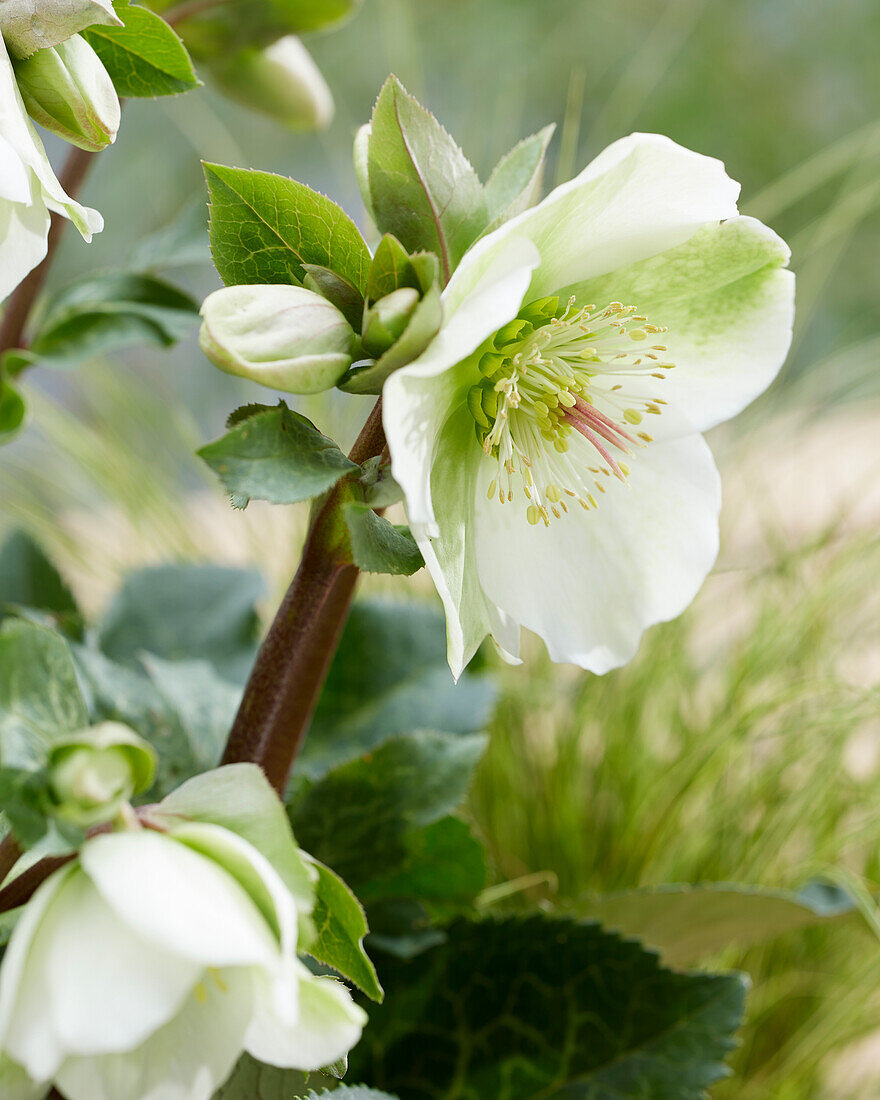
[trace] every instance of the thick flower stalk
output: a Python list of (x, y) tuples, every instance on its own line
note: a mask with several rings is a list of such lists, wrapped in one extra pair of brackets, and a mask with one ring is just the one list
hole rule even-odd
[(786, 356), (791, 336), (794, 282), (786, 244), (758, 221), (737, 215), (738, 186), (716, 160), (693, 153), (660, 136), (637, 134), (611, 145), (575, 179), (471, 246), (443, 292), (444, 328), (417, 360), (393, 373), (384, 386), (384, 424), (395, 478), (404, 490), (410, 523), (446, 608), (450, 665), (457, 676), (489, 633), (507, 658), (517, 660), (521, 626), (542, 636), (553, 659), (602, 673), (631, 659), (647, 626), (677, 616), (692, 600), (718, 555), (719, 475), (702, 432), (736, 414), (771, 383)]
[(273, 862), (252, 842), (216, 822), (175, 817), (173, 795), (148, 828), (95, 836), (86, 842), (76, 859), (48, 877), (29, 902), (14, 931), (0, 971), (0, 1081), (3, 1096), (23, 1100), (42, 1098), (53, 1084), (71, 1100), (208, 1100), (226, 1079), (244, 1049), (267, 1064), (313, 1071), (344, 1056), (359, 1038), (366, 1016), (338, 981), (314, 975), (297, 956), (314, 901), (314, 872), (289, 837), (276, 835)]

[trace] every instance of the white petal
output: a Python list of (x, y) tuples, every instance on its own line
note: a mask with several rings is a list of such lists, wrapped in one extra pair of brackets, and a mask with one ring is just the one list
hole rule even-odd
[(50, 218), (49, 212), (43, 200), (38, 181), (30, 174), (33, 185), (32, 192), (33, 200), (25, 204), (0, 199), (0, 301), (6, 298), (33, 268), (37, 266), (46, 255)]
[(71, 864), (55, 872), (36, 891), (15, 926), (0, 967), (0, 1046), (8, 1048), (11, 1028), (32, 1026), (34, 1032), (33, 1041), (40, 1046), (34, 1053), (41, 1066), (49, 1066), (49, 1070), (33, 1074), (39, 1079), (48, 1079), (61, 1054), (50, 1020), (44, 1019), (47, 998), (45, 989), (36, 989), (36, 982), (31, 982), (29, 972), (35, 939), (48, 913), (75, 869)]
[[(430, 539), (422, 525), (413, 524), (412, 529), (446, 611), (448, 659), (454, 678), (458, 678), (487, 634), (502, 623), (499, 614), (486, 599), (479, 581), (477, 567), (474, 516), (474, 504), (480, 467), (485, 460), (475, 437), (473, 419), (466, 408), (461, 408), (449, 419), (443, 429), (430, 475), (430, 482), (440, 537)], [(518, 650), (514, 635), (520, 632), (517, 624), (512, 631), (506, 629), (504, 639), (497, 638), (514, 655)]]
[(538, 260), (537, 252), (527, 240), (512, 238), (494, 255), (491, 263), (484, 267), (469, 296), (451, 314), (447, 311), (443, 327), (424, 353), (415, 361), (392, 374), (383, 388), (383, 422), (391, 453), (393, 475), (405, 492), (409, 522), (434, 530), (434, 516), (431, 498), (430, 471), (438, 437), (446, 418), (473, 382), (477, 370), (467, 359), (490, 335), (518, 314), (532, 270)]
[(41, 1084), (34, 1082), (22, 1068), (4, 1056), (0, 1054), (0, 1096), (5, 1100), (43, 1100), (51, 1087), (47, 1084)]
[(50, 1000), (43, 1008), (51, 1016), (60, 1041), (68, 1053), (90, 1055), (133, 1049), (174, 1016), (201, 976), (202, 967), (149, 942), (132, 931), (103, 900), (88, 877), (80, 871), (69, 879), (38, 936), (34, 948), (46, 937), (45, 963)]
[(521, 507), (486, 500), (485, 489), (494, 472), (493, 463), (482, 462), (476, 502), (476, 543), (479, 578), (486, 595), (514, 620), (543, 637), (553, 661), (572, 663), (599, 674), (628, 662), (637, 650), (641, 635), (648, 626), (678, 616), (692, 600), (717, 557), (720, 481), (712, 456), (702, 436), (693, 435), (649, 446), (633, 463), (628, 485), (606, 478), (607, 492), (598, 496), (599, 508), (585, 513), (579, 506), (548, 526), (529, 526)]
[(0, 7), (0, 24), (4, 38), (12, 51), (19, 57), (29, 56), (39, 49), (49, 48), (67, 40), (80, 31), (95, 24), (123, 25), (113, 8), (112, 0), (2, 0)]
[(84, 207), (67, 196), (57, 179), (40, 140), (26, 113), (16, 82), (11, 62), (2, 39), (0, 37), (0, 134), (15, 151), (21, 162), (35, 173), (41, 187), (43, 202), (49, 209), (70, 218), (87, 241), (103, 228), (103, 219), (98, 212)]
[[(669, 327), (657, 341), (669, 349), (660, 358), (676, 365), (665, 380), (639, 379), (638, 390), (662, 398), (697, 430), (702, 431), (737, 414), (770, 385), (784, 362), (790, 344), (794, 311), (794, 274), (784, 269), (789, 259), (789, 248), (774, 232), (753, 218), (738, 217), (718, 225), (707, 226), (680, 247), (624, 269), (564, 290), (563, 297), (573, 290), (580, 301), (602, 304), (615, 300), (635, 305), (652, 323)], [(667, 428), (663, 417), (651, 424), (652, 435), (663, 433)]]
[(727, 177), (722, 162), (685, 149), (664, 136), (636, 133), (607, 147), (579, 176), (554, 190), (542, 203), (522, 213), (476, 244), (465, 256), (450, 289), (455, 303), (468, 294), (495, 252), (509, 235), (527, 236), (539, 247), (541, 262), (535, 270), (528, 294), (529, 300), (557, 292), (562, 287), (623, 267), (682, 244), (705, 223), (735, 217), (739, 185)]
[(105, 900), (125, 922), (147, 939), (204, 966), (271, 965), (278, 953), (277, 943), (261, 912), (240, 885), (220, 865), (166, 836), (146, 830), (136, 833), (120, 833), (94, 837), (81, 852), (81, 863)]
[(29, 204), (31, 200), (29, 173), (14, 149), (0, 133), (0, 199), (5, 199), (17, 203)]
[(277, 933), (282, 952), (293, 955), (296, 950), (298, 923), (297, 909), (293, 897), (272, 865), (254, 846), (229, 830), (216, 825), (203, 823), (189, 823), (176, 828), (172, 834), (175, 840), (203, 853), (226, 870), (245, 890), (260, 910), (266, 921)]
[(246, 971), (224, 972), (216, 976), (208, 975), (196, 995), (191, 995), (176, 1018), (157, 1032), (144, 1044), (130, 1053), (68, 1059), (54, 1079), (68, 1100), (209, 1100), (229, 1076), (243, 1049), (243, 1036), (252, 1012), (251, 975)]
[(317, 1070), (341, 1058), (356, 1044), (367, 1021), (366, 1013), (354, 1003), (346, 988), (332, 978), (313, 976), (303, 964), (298, 963), (300, 1016), (294, 1024), (278, 1015), (270, 987), (264, 983), (258, 984), (256, 1011), (245, 1040), (246, 1049), (257, 1059), (271, 1065), (306, 1070)]

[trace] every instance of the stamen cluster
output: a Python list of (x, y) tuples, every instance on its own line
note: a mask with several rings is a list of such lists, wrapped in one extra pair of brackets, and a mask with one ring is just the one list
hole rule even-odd
[[(503, 504), (515, 501), (518, 481), (526, 501), (526, 516), (531, 525), (561, 517), (575, 502), (587, 511), (598, 506), (594, 490), (604, 494), (603, 478), (614, 476), (625, 483), (630, 469), (619, 457), (653, 441), (651, 434), (637, 429), (646, 414), (658, 415), (666, 402), (632, 388), (630, 377), (643, 374), (662, 380), (674, 364), (660, 360), (667, 347), (646, 342), (667, 331), (637, 314), (636, 307), (612, 302), (599, 311), (594, 304), (577, 308), (574, 297), (562, 308), (556, 296), (534, 300), (493, 336), (492, 348), (479, 358), (480, 382), (468, 391), (467, 401), (479, 440), (487, 456), (498, 462), (498, 474), (489, 485), (488, 496)], [(585, 441), (601, 461), (592, 466), (579, 441)]]

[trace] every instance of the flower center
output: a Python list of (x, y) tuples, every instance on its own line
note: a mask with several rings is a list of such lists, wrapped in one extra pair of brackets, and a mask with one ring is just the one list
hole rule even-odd
[(647, 342), (666, 331), (638, 315), (636, 307), (614, 302), (599, 310), (592, 304), (576, 310), (574, 298), (562, 309), (556, 296), (532, 301), (493, 337), (493, 348), (482, 356), (478, 366), (483, 379), (468, 392), (467, 401), (482, 448), (498, 464), (498, 473), (489, 486), (488, 495), (503, 504), (515, 501), (520, 487), (530, 525), (561, 517), (575, 503), (586, 510), (598, 507), (595, 494), (607, 491), (602, 481), (613, 476), (625, 482), (630, 470), (620, 458), (653, 441), (646, 431), (637, 429), (646, 414), (659, 415), (666, 402), (639, 390), (638, 378), (648, 376), (662, 380), (674, 364), (663, 361), (666, 345)]

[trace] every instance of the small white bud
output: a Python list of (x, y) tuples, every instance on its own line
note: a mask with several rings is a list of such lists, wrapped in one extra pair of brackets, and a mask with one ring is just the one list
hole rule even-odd
[(287, 36), (262, 49), (249, 48), (235, 53), (225, 60), (211, 61), (211, 73), (216, 83), (228, 97), (251, 109), (267, 115), (295, 130), (321, 130), (330, 125), (335, 111), (333, 97), (323, 76), (302, 42), (296, 36)]
[(289, 285), (230, 286), (211, 294), (202, 305), (203, 323), (200, 336), (202, 350), (215, 366), (228, 373), (251, 379), (273, 389), (300, 394), (320, 392), (332, 388), (352, 363), (356, 342), (353, 331), (341, 312), (323, 297), (305, 288)]
[(82, 149), (94, 152), (101, 151), (115, 140), (120, 122), (120, 103), (112, 81), (96, 52), (79, 34), (54, 47), (40, 50), (27, 59), (13, 61), (17, 83), (28, 114), (44, 128)]
[(122, 26), (122, 21), (115, 13), (112, 0), (0, 0), (0, 32), (11, 54), (20, 58), (28, 57), (36, 51), (53, 47), (92, 25), (98, 24)]

